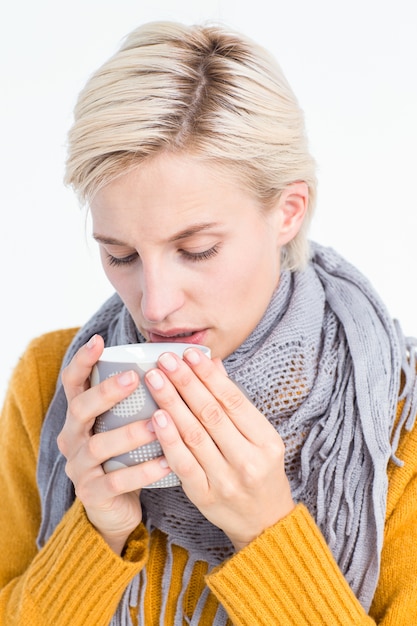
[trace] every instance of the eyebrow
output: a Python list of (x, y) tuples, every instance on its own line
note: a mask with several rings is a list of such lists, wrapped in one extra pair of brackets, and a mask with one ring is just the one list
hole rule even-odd
[[(192, 225), (183, 230), (176, 233), (167, 240), (171, 243), (186, 239), (200, 233), (220, 226), (219, 222), (205, 222)], [(93, 233), (93, 238), (98, 242), (103, 244), (124, 246), (126, 243), (114, 238), (101, 235), (97, 233)]]
[(201, 232), (215, 228), (221, 225), (217, 222), (211, 222), (207, 223), (199, 223), (192, 225), (186, 229), (183, 230), (175, 234), (167, 240), (170, 242), (174, 242), (186, 239)]

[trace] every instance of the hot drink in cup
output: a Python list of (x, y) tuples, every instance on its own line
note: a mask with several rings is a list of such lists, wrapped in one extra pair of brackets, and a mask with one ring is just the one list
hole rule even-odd
[[(97, 417), (94, 427), (95, 433), (108, 431), (134, 421), (150, 419), (153, 414), (158, 407), (152, 397), (144, 381), (144, 374), (150, 369), (155, 368), (158, 357), (165, 352), (172, 352), (181, 357), (190, 344), (184, 343), (142, 343), (108, 347), (104, 349), (100, 359), (94, 367), (91, 376), (91, 384), (95, 385), (107, 378), (128, 370), (133, 370), (137, 372), (140, 379), (140, 383), (133, 393), (104, 413)], [(117, 456), (110, 459), (103, 464), (104, 472), (110, 472), (125, 467), (135, 465), (162, 455), (163, 451), (158, 441), (153, 441), (128, 452)], [(179, 485), (180, 481), (172, 471), (169, 475), (146, 487), (167, 487)], [(198, 348), (210, 357), (210, 351), (207, 347), (193, 344), (192, 348)]]

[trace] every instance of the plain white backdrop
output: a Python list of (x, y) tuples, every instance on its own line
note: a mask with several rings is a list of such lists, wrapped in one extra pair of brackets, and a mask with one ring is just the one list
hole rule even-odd
[(251, 36), (275, 54), (304, 109), (312, 150), (318, 163), (319, 202), (311, 237), (340, 251), (368, 276), (385, 300), (393, 317), (399, 318), (406, 333), (417, 334), (417, 272), (416, 243), (417, 221), (416, 177), (417, 165), (417, 3), (413, 0), (352, 0), (348, 3), (331, 0), (259, 0), (245, 3), (237, 0), (61, 0), (16, 0), (3, 3), (0, 12), (0, 128), (1, 146), (0, 273), (2, 293), (1, 303), (0, 402), (13, 368), (30, 339), (51, 329), (82, 325), (112, 291), (102, 273), (85, 218), (71, 192), (62, 185), (66, 139), (75, 98), (90, 74), (115, 51), (123, 37), (138, 24), (151, 20), (168, 19), (185, 22), (220, 21)]

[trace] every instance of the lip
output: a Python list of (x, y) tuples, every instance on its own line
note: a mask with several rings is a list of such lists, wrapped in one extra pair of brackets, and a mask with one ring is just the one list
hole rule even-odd
[[(204, 338), (207, 333), (206, 329), (194, 331), (183, 329), (173, 329), (169, 331), (165, 331), (149, 330), (147, 332), (150, 343), (187, 343), (204, 345)], [(186, 333), (192, 333), (187, 336), (180, 336)]]

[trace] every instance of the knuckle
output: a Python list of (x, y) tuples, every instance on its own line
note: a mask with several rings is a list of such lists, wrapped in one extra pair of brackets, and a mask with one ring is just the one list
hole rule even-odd
[(120, 396), (120, 389), (116, 386), (113, 377), (106, 379), (100, 383), (97, 387), (98, 392), (106, 405), (113, 405), (122, 399)]
[(241, 475), (243, 479), (246, 488), (251, 489), (257, 488), (261, 479), (263, 481), (264, 474), (258, 464), (252, 462), (248, 462), (242, 470)]
[(278, 436), (270, 440), (267, 445), (271, 455), (277, 460), (282, 461), (284, 460), (286, 449), (285, 445), (282, 439)]
[(263, 448), (254, 450), (250, 454), (246, 455), (245, 461), (239, 468), (239, 474), (245, 487), (250, 490), (255, 490), (259, 489), (259, 486), (262, 486), (271, 474), (271, 472), (275, 473), (276, 469), (280, 464), (272, 448), (270, 446), (267, 450), (264, 446)]
[(192, 461), (189, 461), (182, 459), (177, 462), (176, 467), (176, 473), (185, 478), (192, 476), (195, 466)]
[(69, 460), (67, 460), (64, 469), (66, 476), (70, 479), (74, 486), (75, 486), (77, 481), (76, 466), (74, 463)]
[(83, 409), (82, 408), (84, 403), (81, 394), (76, 396), (75, 396), (69, 401), (68, 406), (68, 415), (73, 417), (79, 421), (83, 413)]
[(200, 420), (203, 424), (209, 428), (213, 428), (223, 421), (223, 412), (220, 406), (216, 403), (210, 402), (201, 409), (200, 414)]
[(231, 389), (233, 390), (228, 390), (222, 394), (220, 400), (226, 411), (235, 412), (241, 409), (246, 401), (246, 400), (242, 393), (237, 389)]
[(62, 430), (58, 435), (56, 440), (58, 448), (61, 453), (64, 457), (67, 457), (68, 449), (67, 443), (66, 442), (66, 438)]
[(176, 390), (167, 390), (165, 396), (159, 400), (158, 398), (157, 404), (167, 410), (167, 412), (171, 414), (175, 414), (183, 404), (181, 397)]
[(200, 446), (203, 442), (206, 436), (205, 430), (200, 427), (195, 427), (184, 432), (182, 437), (185, 444), (188, 448), (196, 448)]
[(91, 497), (91, 490), (87, 483), (84, 481), (82, 481), (75, 485), (75, 493), (77, 497), (83, 504), (87, 504), (90, 501)]
[(94, 435), (89, 438), (87, 443), (88, 455), (97, 462), (103, 458), (103, 453), (102, 438), (98, 435)]
[(141, 476), (141, 482), (144, 486), (149, 485), (157, 480), (161, 476), (158, 476), (155, 469), (156, 468), (155, 463), (145, 462), (140, 464)]
[(283, 458), (285, 455), (286, 451), (286, 447), (282, 439), (280, 438), (279, 438), (276, 443), (277, 454)]
[(122, 487), (121, 478), (122, 471), (115, 470), (117, 471), (110, 472), (106, 474), (106, 479), (108, 488), (111, 493), (118, 495), (123, 491)]
[(72, 474), (69, 462), (67, 461), (64, 468), (65, 472), (66, 476), (71, 479), (72, 475)]
[(135, 422), (128, 422), (124, 427), (124, 435), (127, 441), (127, 443), (132, 445), (132, 448), (137, 446), (140, 442), (138, 440), (138, 424)]
[(194, 373), (190, 371), (184, 368), (185, 369), (181, 369), (179, 374), (178, 375), (178, 383), (177, 381), (178, 386), (185, 387), (189, 385), (192, 381), (194, 377)]
[(70, 382), (71, 378), (71, 375), (69, 365), (68, 365), (64, 368), (63, 369), (61, 375), (62, 382), (64, 387), (68, 386)]
[(240, 496), (241, 492), (241, 488), (238, 489), (236, 484), (234, 480), (229, 477), (229, 480), (223, 480), (221, 484), (221, 495), (222, 499), (228, 502), (236, 502), (236, 499)]

